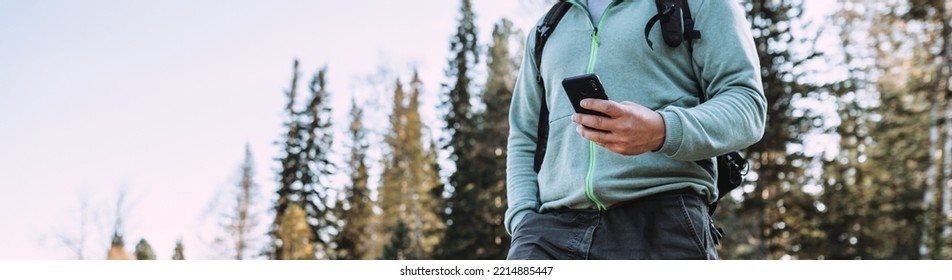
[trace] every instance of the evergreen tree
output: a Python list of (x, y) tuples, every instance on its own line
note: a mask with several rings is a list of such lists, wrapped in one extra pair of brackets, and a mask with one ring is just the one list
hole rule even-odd
[[(391, 128), (385, 138), (386, 147), (390, 150), (385, 152), (382, 162), (383, 169), (378, 191), (379, 203), (382, 212), (377, 236), (384, 237), (389, 236), (394, 233), (398, 221), (404, 221), (408, 219), (407, 211), (408, 207), (406, 200), (410, 191), (405, 170), (407, 166), (406, 153), (402, 144), (406, 143), (405, 114), (406, 109), (403, 104), (405, 97), (402, 83), (398, 80), (395, 85), (392, 112), (389, 117)], [(380, 240), (389, 240), (389, 238), (383, 238)]]
[[(444, 147), (449, 153), (449, 160), (454, 163), (455, 169), (448, 179), (450, 197), (447, 202), (445, 220), (449, 227), (461, 227), (476, 226), (465, 223), (465, 219), (458, 221), (454, 220), (476, 211), (475, 199), (476, 193), (484, 190), (485, 185), (480, 185), (478, 173), (472, 171), (479, 167), (477, 160), (479, 156), (478, 143), (479, 128), (477, 116), (472, 104), (474, 96), (472, 89), (471, 71), (478, 62), (479, 56), (475, 24), (471, 1), (461, 0), (460, 13), (457, 26), (457, 32), (451, 39), (450, 45), (451, 57), (446, 73), (452, 83), (443, 85), (445, 92), (442, 105), (446, 110), (445, 120)], [(442, 248), (437, 257), (442, 259), (457, 258), (473, 258), (476, 256), (462, 256), (478, 252), (462, 252), (463, 248), (472, 247), (475, 242), (483, 242), (483, 240), (476, 240), (461, 228), (448, 231), (444, 245), (454, 242), (464, 242), (469, 244), (455, 244)]]
[(330, 186), (329, 178), (333, 173), (335, 166), (329, 159), (333, 142), (333, 133), (330, 122), (331, 110), (329, 103), (329, 94), (326, 89), (326, 68), (321, 68), (313, 77), (309, 87), (311, 95), (307, 106), (302, 115), (302, 121), (306, 130), (301, 181), (302, 188), (300, 193), (301, 197), (300, 203), (307, 214), (307, 221), (315, 235), (312, 241), (317, 246), (317, 252), (326, 255), (330, 241), (330, 232), (339, 231), (335, 227), (331, 211), (329, 207), (330, 203), (328, 195), (328, 190)]
[[(845, 210), (847, 217), (859, 216), (831, 234), (831, 242), (850, 243), (849, 258), (899, 259), (945, 258), (941, 223), (948, 220), (937, 215), (941, 205), (950, 201), (938, 195), (946, 195), (952, 171), (952, 159), (944, 157), (952, 146), (947, 132), (943, 148), (941, 129), (949, 130), (948, 82), (947, 51), (949, 44), (948, 36), (947, 7), (940, 1), (922, 0), (878, 2), (851, 1), (844, 1), (838, 17), (845, 31), (842, 36), (849, 53), (861, 68), (859, 77), (865, 82), (863, 90), (870, 92), (872, 104), (862, 108), (865, 115), (850, 118), (868, 120), (856, 130), (869, 136), (858, 138), (852, 130), (843, 134), (843, 149), (859, 155), (855, 166), (842, 166), (846, 158), (837, 163), (846, 170), (846, 174), (826, 180), (837, 187), (857, 190), (849, 196), (854, 206)], [(946, 121), (941, 120), (942, 111), (946, 112)]]
[[(930, 155), (927, 171), (927, 182), (922, 197), (923, 217), (919, 250), (921, 259), (946, 259), (951, 257), (949, 249), (951, 231), (948, 224), (952, 221), (952, 159), (949, 155), (952, 151), (952, 107), (949, 103), (952, 98), (952, 85), (950, 87), (952, 55), (952, 44), (949, 7), (950, 2), (938, 0), (909, 0), (908, 11), (902, 16), (912, 25), (921, 25), (920, 33), (909, 31), (912, 36), (920, 35), (921, 41), (918, 47), (912, 49), (914, 54), (913, 65), (919, 66), (920, 73), (911, 72), (909, 85), (919, 85), (908, 90), (912, 92), (926, 92), (929, 98), (929, 149)], [(912, 42), (918, 38), (912, 37)]]
[(833, 132), (840, 137), (838, 152), (833, 157), (824, 159), (825, 163), (822, 170), (822, 179), (818, 185), (822, 188), (812, 210), (815, 214), (811, 219), (798, 227), (808, 230), (797, 246), (803, 249), (798, 252), (797, 257), (803, 259), (865, 259), (874, 258), (875, 251), (887, 251), (879, 248), (893, 238), (888, 234), (873, 234), (869, 229), (886, 225), (883, 220), (892, 219), (888, 216), (876, 217), (881, 204), (884, 191), (871, 185), (872, 176), (866, 171), (872, 166), (870, 161), (872, 142), (870, 126), (873, 122), (871, 110), (869, 93), (863, 89), (866, 85), (863, 77), (870, 70), (863, 67), (858, 67), (857, 62), (864, 60), (856, 54), (864, 53), (850, 46), (853, 39), (850, 33), (861, 25), (854, 25), (856, 19), (866, 17), (855, 13), (848, 20), (841, 16), (834, 17), (835, 25), (842, 28), (840, 36), (843, 41), (844, 65), (849, 76), (844, 80), (830, 85), (828, 89), (835, 97), (840, 123)]
[(411, 95), (407, 97), (401, 83), (397, 81), (394, 93), (393, 112), (390, 116), (391, 130), (384, 138), (389, 148), (384, 158), (382, 179), (379, 191), (379, 205), (382, 211), (382, 218), (379, 234), (384, 240), (394, 232), (398, 219), (405, 222), (411, 237), (415, 257), (430, 258), (445, 228), (439, 214), (441, 194), (439, 179), (435, 165), (435, 151), (423, 149), (423, 126), (419, 112), (419, 98), (423, 88), (418, 76), (415, 72), (411, 85)]
[[(809, 73), (795, 68), (822, 55), (808, 45), (813, 38), (795, 38), (793, 27), (804, 26), (800, 18), (803, 12), (802, 1), (790, 0), (745, 0), (762, 69), (763, 84), (767, 103), (767, 123), (762, 140), (746, 149), (747, 158), (751, 161), (751, 175), (746, 178), (756, 178), (756, 182), (749, 182), (740, 201), (722, 203), (715, 220), (723, 221), (728, 232), (720, 253), (723, 258), (779, 259), (795, 255), (805, 231), (810, 229), (801, 227), (815, 214), (814, 197), (801, 190), (811, 179), (804, 172), (813, 159), (803, 153), (805, 135), (822, 127), (822, 121), (818, 117), (805, 114), (804, 109), (793, 106), (795, 100), (815, 97), (819, 86), (803, 82), (803, 77)], [(806, 46), (808, 50), (805, 54), (793, 52), (794, 46)]]
[(396, 223), (392, 234), (391, 235), (390, 242), (384, 249), (382, 259), (387, 260), (407, 260), (418, 259), (418, 256), (415, 255), (416, 251), (411, 248), (413, 242), (411, 240), (409, 230), (405, 222), (400, 218)]
[(940, 199), (941, 209), (939, 217), (940, 223), (940, 233), (937, 245), (940, 249), (938, 253), (941, 258), (952, 259), (952, 105), (950, 101), (952, 97), (952, 23), (948, 19), (952, 18), (952, 2), (933, 1), (932, 5), (936, 10), (938, 21), (941, 26), (941, 50), (939, 55), (941, 59), (940, 66), (937, 77), (938, 82), (937, 93), (945, 96), (945, 110), (944, 114), (945, 128), (945, 139), (943, 151), (944, 158), (943, 163), (943, 175), (945, 179), (941, 190), (942, 194)]
[(288, 119), (285, 124), (288, 130), (285, 139), (283, 154), (278, 158), (280, 162), (278, 197), (275, 206), (276, 218), (271, 230), (272, 242), (271, 257), (276, 258), (286, 254), (277, 254), (286, 250), (275, 231), (281, 227), (280, 223), (290, 204), (297, 204), (307, 216), (305, 220), (313, 233), (309, 244), (314, 247), (312, 253), (326, 255), (325, 249), (330, 240), (330, 233), (334, 231), (330, 213), (327, 194), (328, 184), (327, 177), (331, 175), (334, 166), (329, 160), (329, 155), (332, 144), (332, 132), (330, 128), (330, 117), (331, 111), (328, 105), (328, 94), (325, 88), (325, 69), (320, 69), (313, 78), (309, 87), (311, 95), (303, 110), (298, 110), (294, 107), (297, 96), (298, 63), (295, 59), (291, 86), (285, 93), (289, 100), (286, 108)]
[(153, 251), (150, 245), (145, 239), (141, 239), (139, 243), (135, 246), (135, 256), (137, 260), (156, 260), (156, 256)]
[(116, 199), (113, 232), (111, 240), (111, 246), (107, 254), (107, 260), (131, 260), (132, 256), (127, 252), (125, 251), (124, 244), (123, 221), (125, 220), (126, 208), (125, 199), (126, 191), (121, 189)]
[(183, 241), (180, 239), (176, 240), (176, 244), (172, 258), (172, 260), (185, 260), (184, 251)]
[(448, 224), (446, 235), (442, 242), (442, 259), (505, 259), (508, 250), (510, 239), (503, 225), (506, 203), (505, 164), (508, 134), (508, 115), (517, 64), (511, 56), (509, 43), (512, 35), (512, 22), (503, 19), (494, 27), (492, 45), (489, 49), (488, 78), (482, 100), (486, 106), (486, 110), (476, 114), (479, 133), (470, 135), (476, 143), (472, 145), (478, 150), (472, 150), (457, 158), (459, 162), (473, 162), (468, 169), (457, 169), (455, 177), (459, 187), (455, 188), (449, 200), (451, 211), (447, 216)]
[(122, 235), (119, 230), (115, 230), (113, 234), (111, 241), (111, 246), (107, 254), (107, 260), (130, 260), (131, 258), (124, 248), (124, 239)]
[(240, 169), (241, 177), (240, 181), (236, 185), (237, 189), (234, 194), (234, 204), (229, 206), (229, 212), (223, 213), (223, 219), (222, 226), (226, 235), (216, 238), (215, 243), (222, 248), (229, 257), (236, 260), (241, 260), (248, 257), (248, 253), (255, 241), (252, 232), (258, 225), (257, 216), (253, 211), (255, 202), (258, 195), (258, 187), (254, 180), (254, 165), (250, 146), (246, 144), (245, 159)]
[(336, 238), (336, 259), (365, 259), (372, 256), (368, 256), (368, 246), (371, 242), (371, 224), (373, 217), (373, 203), (368, 185), (369, 175), (366, 161), (368, 148), (368, 143), (366, 139), (366, 129), (363, 124), (363, 109), (357, 106), (356, 101), (352, 100), (351, 115), (351, 124), (349, 128), (351, 147), (348, 165), (350, 172), (350, 184), (345, 187), (341, 201), (346, 203), (338, 203), (336, 207), (336, 216), (340, 218), (341, 231)]
[[(896, 209), (903, 207), (892, 198), (899, 197), (895, 189), (874, 182), (880, 181), (876, 165), (883, 164), (892, 165), (882, 155), (888, 154), (886, 147), (881, 147), (875, 141), (890, 133), (869, 133), (878, 127), (885, 128), (893, 124), (877, 123), (874, 109), (869, 101), (873, 99), (864, 88), (875, 87), (875, 81), (868, 81), (864, 77), (877, 72), (876, 67), (857, 64), (869, 59), (875, 60), (875, 56), (868, 58), (863, 56), (866, 47), (858, 46), (853, 42), (866, 42), (870, 37), (855, 39), (855, 28), (875, 24), (866, 20), (870, 10), (859, 13), (843, 10), (836, 19), (843, 30), (840, 35), (844, 43), (847, 64), (851, 67), (847, 87), (854, 88), (839, 96), (838, 101), (841, 122), (836, 131), (840, 137), (839, 154), (824, 169), (823, 192), (818, 206), (821, 217), (816, 226), (819, 233), (806, 247), (815, 247), (824, 249), (805, 252), (804, 258), (826, 259), (878, 259), (896, 256), (898, 247), (906, 247), (914, 250), (914, 246), (896, 245), (907, 241), (895, 236), (903, 230), (896, 227)], [(881, 23), (892, 22), (884, 18), (880, 18)], [(875, 163), (874, 158), (880, 158), (882, 162)]]
[[(411, 166), (411, 170), (418, 181), (416, 190), (411, 196), (414, 205), (413, 212), (415, 225), (411, 227), (416, 235), (418, 253), (414, 254), (420, 258), (429, 259), (436, 255), (436, 251), (446, 231), (446, 225), (442, 217), (445, 202), (443, 196), (444, 188), (439, 173), (438, 152), (431, 136), (422, 134), (428, 129), (423, 122), (420, 115), (420, 100), (423, 93), (423, 85), (418, 73), (414, 71), (411, 81), (411, 94), (408, 106), (408, 127), (411, 131), (409, 143), (414, 147), (415, 154), (411, 158), (414, 162)], [(424, 148), (423, 140), (430, 139), (430, 144), (428, 148)]]
[(280, 215), (279, 227), (276, 232), (276, 241), (278, 239), (280, 251), (275, 252), (275, 259), (284, 260), (311, 260), (316, 259), (316, 244), (313, 242), (315, 234), (307, 220), (308, 219), (306, 211), (297, 203), (292, 203), (286, 208), (286, 212)]
[(296, 193), (301, 189), (300, 180), (300, 175), (303, 163), (301, 157), (303, 150), (303, 140), (300, 131), (302, 126), (295, 108), (295, 102), (297, 95), (298, 67), (299, 63), (296, 59), (293, 64), (293, 73), (290, 86), (285, 92), (288, 102), (285, 108), (287, 114), (284, 126), (288, 129), (284, 137), (284, 151), (277, 159), (280, 163), (277, 196), (274, 208), (275, 218), (270, 230), (271, 246), (268, 256), (272, 259), (279, 259), (286, 250), (285, 241), (280, 239), (278, 231), (281, 227), (281, 221), (285, 220), (283, 216), (288, 210), (289, 205), (298, 202), (300, 195)]

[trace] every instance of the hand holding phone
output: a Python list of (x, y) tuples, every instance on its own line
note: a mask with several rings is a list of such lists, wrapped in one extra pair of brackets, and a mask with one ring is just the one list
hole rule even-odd
[(565, 78), (562, 82), (563, 87), (576, 113), (610, 117), (602, 112), (600, 112), (582, 108), (580, 104), (581, 100), (588, 98), (593, 98), (597, 99), (608, 100), (605, 90), (596, 74), (586, 74)]

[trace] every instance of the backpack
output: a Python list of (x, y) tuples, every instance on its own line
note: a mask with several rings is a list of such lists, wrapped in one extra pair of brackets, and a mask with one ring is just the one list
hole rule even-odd
[[(691, 15), (690, 8), (684, 0), (655, 0), (657, 7), (657, 14), (650, 19), (646, 25), (645, 36), (649, 48), (653, 49), (653, 44), (648, 36), (654, 25), (660, 22), (664, 41), (670, 48), (678, 47), (686, 40), (690, 58), (693, 64), (693, 49), (692, 40), (701, 38), (701, 33), (694, 29), (694, 21)], [(719, 194), (715, 201), (709, 207), (709, 215), (713, 216), (719, 201), (723, 196), (740, 186), (748, 170), (748, 162), (736, 150), (716, 157), (718, 179), (716, 183)], [(543, 79), (541, 73), (541, 61), (544, 45), (562, 18), (573, 4), (560, 0), (548, 12), (541, 23), (536, 29), (535, 37), (536, 41), (534, 52), (536, 58), (537, 82), (544, 89)], [(547, 148), (549, 110), (546, 104), (544, 91), (541, 96), (540, 116), (538, 124), (537, 143), (534, 161), (534, 170), (538, 173), (541, 167)], [(698, 96), (701, 104), (708, 98), (699, 83)], [(708, 162), (702, 160), (696, 162), (711, 173), (712, 168)], [(719, 228), (715, 228), (722, 236), (724, 232)], [(678, 13), (682, 20), (678, 21)]]

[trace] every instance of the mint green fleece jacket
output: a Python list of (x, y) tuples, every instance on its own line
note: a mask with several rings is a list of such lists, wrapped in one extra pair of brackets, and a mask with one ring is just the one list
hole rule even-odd
[[(718, 155), (744, 148), (760, 140), (764, 131), (767, 104), (763, 93), (760, 67), (749, 24), (736, 0), (688, 0), (702, 38), (694, 41), (693, 65), (685, 43), (674, 49), (664, 43), (658, 23), (649, 35), (654, 45), (653, 50), (648, 47), (643, 34), (646, 23), (657, 12), (654, 0), (614, 0), (605, 11), (597, 25), (592, 23), (585, 6), (576, 1), (553, 32), (544, 49), (541, 69), (545, 90), (536, 82), (535, 32), (529, 35), (511, 106), (507, 161), (508, 207), (505, 218), (506, 229), (511, 234), (527, 213), (556, 209), (606, 209), (623, 202), (670, 190), (691, 188), (713, 202), (718, 195), (715, 185), (716, 177), (694, 161), (711, 160)], [(593, 72), (599, 76), (610, 99), (617, 102), (632, 101), (662, 114), (666, 128), (665, 140), (660, 150), (635, 156), (623, 156), (594, 145), (579, 135), (570, 117), (574, 111), (561, 85), (562, 78)], [(544, 91), (550, 112), (547, 154), (539, 172), (533, 170), (541, 96)], [(711, 98), (700, 106), (697, 94), (699, 84)]]

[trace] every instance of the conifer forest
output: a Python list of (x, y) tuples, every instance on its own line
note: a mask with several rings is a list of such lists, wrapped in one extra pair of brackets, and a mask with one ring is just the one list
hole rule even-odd
[[(721, 259), (888, 259), (895, 260), (952, 259), (952, 0), (837, 0), (822, 25), (804, 18), (804, 0), (738, 0), (746, 11), (759, 57), (767, 103), (767, 124), (763, 140), (741, 151), (751, 166), (742, 186), (722, 199), (713, 220), (727, 232), (718, 246)], [(225, 259), (334, 260), (423, 259), (454, 260), (505, 259), (511, 238), (502, 224), (507, 206), (506, 159), (510, 100), (528, 37), (535, 31), (500, 18), (493, 26), (477, 26), (471, 0), (460, 0), (454, 24), (456, 32), (446, 40), (447, 57), (439, 92), (427, 91), (418, 73), (405, 74), (380, 86), (382, 99), (373, 104), (350, 101), (347, 107), (330, 106), (330, 97), (348, 99), (353, 93), (327, 90), (330, 64), (313, 72), (301, 68), (296, 58), (288, 58), (287, 83), (272, 94), (284, 96), (282, 134), (273, 136), (280, 153), (270, 158), (253, 158), (248, 150), (240, 182), (234, 188), (219, 237), (209, 241), (219, 244)], [(120, 248), (110, 258), (141, 259), (182, 259), (190, 244), (178, 245), (175, 252), (153, 252), (146, 240), (126, 243), (118, 229), (111, 243)], [(253, 164), (278, 165), (273, 174), (253, 174)], [(261, 192), (256, 184), (276, 181), (276, 192)], [(477, 29), (492, 29), (491, 41), (478, 41)], [(430, 95), (438, 102), (437, 108), (425, 108), (421, 99)], [(538, 1), (540, 18), (555, 1)], [(346, 110), (346, 120), (331, 117), (336, 110)], [(426, 110), (435, 111), (436, 119), (427, 119)], [(378, 112), (383, 118), (368, 119), (370, 112)]]

